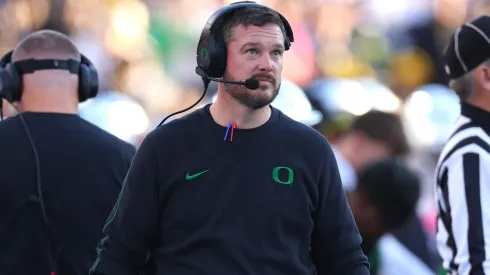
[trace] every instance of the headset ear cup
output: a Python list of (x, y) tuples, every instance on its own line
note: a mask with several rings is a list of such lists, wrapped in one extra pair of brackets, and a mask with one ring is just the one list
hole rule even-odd
[(227, 48), (225, 40), (220, 37), (215, 37), (215, 46), (216, 54), (215, 63), (216, 63), (214, 75), (216, 75), (212, 77), (216, 77), (218, 78), (223, 76), (225, 72), (227, 63)]
[(92, 64), (86, 57), (82, 55), (79, 72), (79, 89), (78, 93), (79, 97), (79, 102), (82, 102), (97, 95), (99, 86), (98, 78), (98, 74), (95, 68)]
[(90, 84), (89, 98), (94, 98), (98, 94), (99, 88), (99, 82), (98, 73), (94, 66), (89, 66)]
[(210, 41), (207, 39), (205, 39), (200, 41), (197, 48), (196, 59), (198, 65), (207, 75), (209, 71), (211, 66), (211, 56)]
[(206, 39), (199, 42), (197, 53), (197, 63), (206, 74), (211, 77), (216, 78), (222, 77), (224, 73), (226, 66), (226, 61), (227, 55), (226, 46), (225, 42), (220, 38), (215, 36), (211, 36)]
[(88, 99), (90, 93), (90, 89), (89, 85), (90, 81), (90, 75), (88, 71), (88, 67), (84, 64), (83, 63), (80, 65), (79, 78), (79, 89), (78, 94), (79, 98), (79, 102), (82, 102)]
[(20, 101), (22, 96), (22, 81), (17, 69), (13, 63), (6, 65), (6, 69), (10, 77), (11, 82), (10, 87), (11, 85), (11, 90), (12, 98), (13, 102)]
[(10, 74), (4, 67), (0, 68), (0, 98), (5, 98), (8, 102), (12, 103), (14, 100), (13, 101), (12, 88), (12, 80)]
[(13, 49), (4, 55), (0, 60), (0, 97), (6, 98), (8, 102), (12, 103), (21, 99), (22, 92), (22, 88), (21, 77), (19, 76), (18, 71), (14, 64), (11, 64), (11, 58), (13, 54)]

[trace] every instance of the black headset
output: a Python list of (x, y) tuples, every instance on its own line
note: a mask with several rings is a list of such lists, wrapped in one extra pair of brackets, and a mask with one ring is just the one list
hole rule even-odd
[(38, 70), (57, 69), (68, 70), (70, 73), (79, 75), (79, 83), (78, 92), (79, 102), (82, 102), (97, 95), (99, 84), (98, 74), (96, 68), (88, 58), (81, 54), (81, 62), (71, 59), (67, 60), (47, 59), (40, 60), (30, 59), (12, 62), (12, 58), (13, 50), (4, 55), (0, 60), (0, 98), (4, 98), (11, 103), (21, 100), (22, 94), (22, 83), (21, 76), (24, 74), (28, 74)]
[(227, 56), (227, 51), (226, 42), (221, 34), (223, 25), (231, 15), (239, 9), (250, 7), (261, 7), (269, 10), (279, 16), (285, 29), (286, 33), (284, 44), (285, 50), (289, 50), (291, 44), (294, 40), (293, 32), (291, 27), (287, 20), (278, 12), (266, 6), (260, 5), (252, 1), (242, 1), (233, 3), (218, 10), (208, 19), (202, 31), (198, 44), (196, 57), (197, 61), (196, 73), (202, 76), (204, 86), (204, 90), (200, 98), (194, 104), (187, 108), (173, 113), (167, 116), (159, 123), (157, 127), (163, 125), (167, 119), (175, 115), (188, 111), (197, 105), (204, 97), (208, 88), (211, 78), (219, 78), (223, 76), (226, 70)]
[(285, 50), (289, 50), (291, 44), (294, 40), (293, 32), (291, 27), (287, 20), (278, 12), (270, 8), (251, 1), (245, 1), (233, 3), (218, 10), (209, 18), (202, 31), (197, 49), (197, 65), (210, 77), (219, 78), (223, 76), (226, 68), (227, 54), (227, 50), (226, 43), (221, 33), (223, 25), (231, 15), (239, 9), (250, 7), (265, 7), (278, 14), (281, 19), (285, 29), (286, 33), (285, 41), (284, 42)]

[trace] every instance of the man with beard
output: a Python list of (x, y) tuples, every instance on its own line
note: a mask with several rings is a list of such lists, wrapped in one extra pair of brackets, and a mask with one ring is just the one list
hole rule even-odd
[(225, 7), (217, 11), (206, 24), (198, 46), (198, 66), (207, 76), (229, 80), (241, 80), (254, 77), (260, 81), (259, 89), (253, 90), (234, 84), (219, 84), (217, 101), (188, 115), (170, 122), (150, 133), (143, 142), (132, 164), (119, 199), (104, 229), (106, 236), (99, 244), (99, 256), (90, 274), (120, 275), (135, 274), (149, 262), (156, 267), (156, 274), (203, 275), (228, 274), (313, 274), (315, 268), (318, 275), (369, 275), (367, 259), (362, 251), (360, 235), (347, 202), (332, 149), (325, 138), (313, 129), (291, 119), (270, 105), (278, 93), (283, 65), (283, 55), (293, 40), (293, 34), (286, 20), (273, 9), (253, 3), (243, 2)]

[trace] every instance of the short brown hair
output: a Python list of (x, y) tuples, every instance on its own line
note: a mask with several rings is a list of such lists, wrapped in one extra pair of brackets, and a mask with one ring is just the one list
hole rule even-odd
[(397, 114), (389, 113), (376, 110), (372, 110), (356, 118), (355, 118), (351, 126), (351, 131), (357, 131), (365, 134), (371, 138), (382, 142), (390, 147), (393, 155), (398, 156), (402, 156), (409, 153), (410, 149), (401, 119)]
[(234, 12), (230, 17), (226, 18), (222, 24), (222, 37), (228, 42), (233, 39), (232, 33), (235, 28), (240, 25), (249, 26), (251, 25), (260, 27), (269, 24), (274, 24), (279, 26), (283, 34), (284, 38), (286, 38), (286, 32), (285, 27), (281, 18), (277, 12), (272, 9), (265, 6), (253, 6), (241, 8)]
[(45, 58), (68, 59), (80, 60), (80, 53), (76, 46), (68, 36), (59, 32), (51, 30), (42, 30), (31, 33), (21, 41), (19, 43), (15, 49), (13, 55), (14, 60), (33, 58), (38, 59)]
[[(474, 75), (476, 68), (471, 71), (455, 79), (451, 79), (449, 83), (449, 87), (457, 94), (461, 101), (467, 102), (472, 98), (475, 93), (475, 84)], [(484, 65), (482, 66), (490, 67), (490, 60), (487, 60), (480, 65)]]

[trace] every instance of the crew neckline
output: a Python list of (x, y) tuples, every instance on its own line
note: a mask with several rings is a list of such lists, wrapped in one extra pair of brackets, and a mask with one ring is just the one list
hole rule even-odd
[(30, 111), (26, 111), (21, 113), (23, 115), (27, 115), (32, 116), (30, 115), (48, 116), (56, 116), (73, 117), (79, 117), (79, 114), (64, 113), (52, 112), (40, 112)]
[[(234, 131), (241, 132), (255, 132), (267, 128), (272, 125), (279, 120), (280, 116), (280, 111), (278, 110), (274, 107), (270, 105), (269, 106), (271, 109), (271, 115), (267, 121), (263, 124), (257, 127), (247, 129), (239, 128), (234, 128)], [(216, 127), (222, 129), (226, 129), (229, 127), (221, 125), (216, 122), (212, 116), (210, 111), (210, 107), (213, 103), (209, 103), (202, 108), (200, 113), (206, 120), (207, 121), (211, 123)]]

